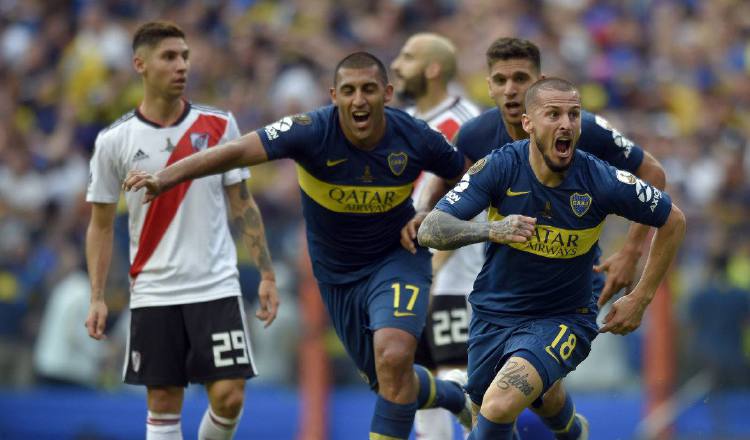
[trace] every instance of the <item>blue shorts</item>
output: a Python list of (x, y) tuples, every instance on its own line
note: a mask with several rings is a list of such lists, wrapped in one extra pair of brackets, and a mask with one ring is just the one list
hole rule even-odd
[(575, 369), (589, 355), (591, 343), (598, 334), (596, 322), (596, 313), (590, 311), (584, 314), (569, 314), (539, 318), (521, 317), (508, 317), (496, 318), (491, 322), (474, 315), (471, 320), (468, 359), (468, 382), (466, 389), (474, 404), (481, 405), (485, 391), (492, 382), (500, 369), (511, 356), (519, 356), (530, 362), (541, 376), (543, 385), (541, 396), (557, 381)]
[(346, 350), (372, 389), (377, 388), (373, 338), (374, 331), (383, 328), (397, 328), (412, 334), (418, 341), (424, 328), (427, 312), (432, 274), (430, 252), (424, 248), (420, 248), (415, 256), (400, 248), (388, 256), (376, 269), (367, 276), (355, 282), (341, 285), (319, 284), (320, 291), (333, 325)]

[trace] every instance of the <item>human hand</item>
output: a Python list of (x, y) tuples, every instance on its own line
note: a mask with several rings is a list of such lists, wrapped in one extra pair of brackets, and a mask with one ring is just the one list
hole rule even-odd
[(163, 189), (163, 185), (159, 179), (155, 174), (153, 175), (141, 170), (130, 170), (127, 174), (122, 186), (124, 191), (137, 191), (145, 187), (146, 191), (143, 203), (148, 203), (161, 193)]
[(412, 254), (416, 254), (417, 248), (416, 246), (417, 232), (420, 226), (427, 215), (425, 212), (417, 212), (413, 218), (401, 229), (400, 236), (400, 242), (403, 247)]
[(536, 218), (513, 214), (506, 217), (500, 221), (493, 221), (489, 223), (490, 228), (489, 235), (489, 240), (493, 242), (501, 244), (514, 243), (522, 243), (527, 241), (533, 235), (536, 222)]
[(259, 320), (263, 321), (266, 328), (274, 321), (277, 315), (279, 304), (277, 289), (276, 284), (274, 280), (263, 280), (262, 278), (258, 287), (259, 305), (256, 316)]
[(97, 340), (101, 340), (107, 338), (104, 333), (108, 311), (106, 303), (102, 300), (95, 300), (90, 303), (87, 319), (84, 323), (90, 337)]
[(637, 264), (640, 257), (640, 252), (628, 251), (621, 249), (605, 260), (602, 264), (593, 266), (593, 270), (598, 273), (607, 272), (606, 281), (598, 300), (598, 306), (601, 307), (609, 301), (615, 293), (624, 288), (628, 291), (632, 286), (635, 279)]
[(626, 335), (639, 327), (646, 309), (647, 304), (640, 300), (641, 297), (636, 290), (620, 298), (614, 302), (609, 312), (603, 320), (604, 325), (599, 330), (600, 333), (610, 332), (614, 334)]

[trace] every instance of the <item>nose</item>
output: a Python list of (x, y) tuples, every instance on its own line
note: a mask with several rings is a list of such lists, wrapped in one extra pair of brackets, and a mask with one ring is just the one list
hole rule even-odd
[(359, 89), (354, 92), (352, 103), (354, 106), (358, 107), (362, 106), (366, 104), (366, 99), (365, 101), (364, 93), (360, 90)]
[(513, 97), (517, 93), (517, 89), (515, 85), (512, 80), (508, 80), (504, 86), (503, 90), (503, 94), (507, 97)]

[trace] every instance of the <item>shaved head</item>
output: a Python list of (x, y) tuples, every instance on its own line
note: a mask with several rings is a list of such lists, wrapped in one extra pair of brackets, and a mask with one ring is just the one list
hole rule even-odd
[(444, 81), (448, 82), (454, 78), (457, 70), (456, 55), (456, 51), (455, 47), (450, 40), (440, 35), (433, 33), (418, 33), (410, 38), (412, 44), (417, 48), (426, 63), (435, 62), (441, 66), (441, 75)]
[(556, 77), (550, 77), (539, 80), (530, 86), (526, 93), (525, 100), (526, 113), (530, 114), (541, 104), (539, 98), (540, 91), (545, 90), (553, 90), (565, 92), (573, 91), (580, 97), (580, 93), (574, 84), (564, 79)]

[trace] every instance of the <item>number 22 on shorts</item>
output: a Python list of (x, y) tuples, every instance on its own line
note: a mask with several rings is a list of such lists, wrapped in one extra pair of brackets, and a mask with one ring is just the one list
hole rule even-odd
[(558, 349), (558, 345), (568, 331), (569, 329), (567, 325), (561, 324), (559, 326), (560, 330), (551, 344), (545, 347), (546, 352), (551, 356), (560, 364), (560, 360), (553, 350), (558, 350), (560, 356), (563, 360), (567, 360), (571, 355), (576, 345), (577, 340), (576, 335), (570, 332), (566, 341), (563, 342)]
[(405, 290), (412, 291), (411, 296), (406, 306), (406, 312), (399, 311), (400, 306), (401, 288), (401, 283), (393, 283), (391, 287), (393, 288), (394, 292), (394, 299), (393, 303), (394, 311), (394, 316), (398, 317), (415, 316), (415, 313), (412, 312), (418, 295), (420, 290), (418, 286), (407, 284), (404, 285)]

